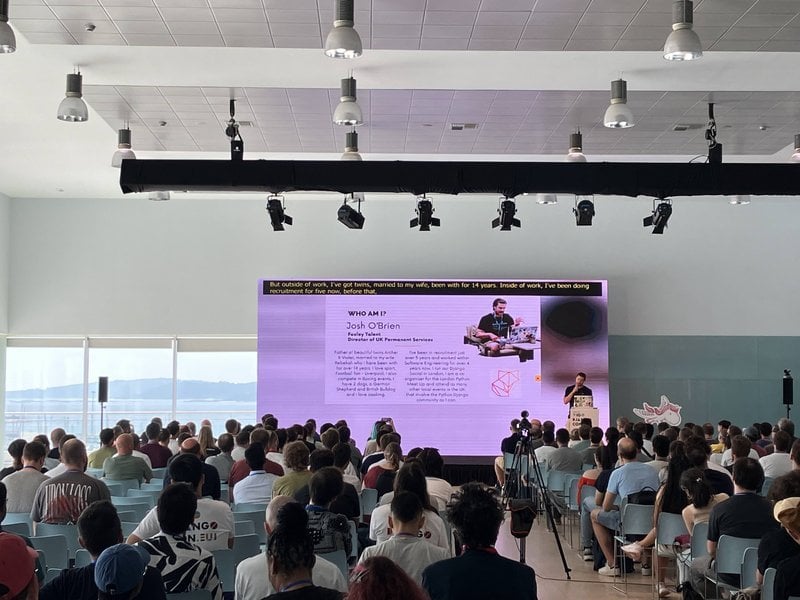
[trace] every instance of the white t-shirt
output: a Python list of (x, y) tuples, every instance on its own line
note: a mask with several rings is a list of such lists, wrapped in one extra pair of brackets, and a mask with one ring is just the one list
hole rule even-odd
[(237, 483), (233, 491), (234, 503), (238, 504), (245, 503), (269, 503), (272, 497), (273, 483), (279, 476), (269, 473), (269, 474), (262, 470), (251, 471), (249, 475)]
[(137, 450), (133, 450), (132, 452), (132, 456), (140, 458), (145, 461), (146, 465), (150, 468), (152, 469), (152, 465), (151, 460), (149, 456)]
[(231, 457), (234, 462), (244, 459), (244, 455), (247, 448), (236, 445), (231, 453)]
[(279, 464), (283, 468), (285, 473), (289, 470), (285, 463), (283, 453), (275, 452), (269, 452), (265, 455), (267, 459)]
[[(450, 545), (444, 523), (441, 517), (432, 511), (424, 510), (425, 521), (422, 529), (420, 533), (422, 538), (436, 546), (445, 549), (450, 553)], [(380, 543), (389, 539), (392, 535), (388, 522), (391, 510), (389, 505), (383, 505), (375, 508), (372, 514), (370, 521), (369, 538)]]
[(776, 452), (775, 453), (761, 457), (759, 461), (764, 471), (765, 477), (775, 478), (786, 474), (792, 471), (793, 467), (792, 461), (788, 453)]
[(423, 538), (404, 535), (395, 535), (389, 539), (374, 546), (364, 548), (358, 563), (362, 563), (372, 556), (383, 556), (389, 558), (399, 566), (413, 579), (419, 584), (422, 585), (422, 572), (430, 565), (436, 562), (450, 558), (450, 552), (444, 549), (425, 542)]
[[(731, 449), (728, 449), (723, 452), (722, 456), (721, 465), (723, 467), (727, 467), (732, 465), (734, 461), (733, 460), (732, 453)], [(749, 452), (749, 458), (753, 458), (755, 460), (760, 460), (760, 456), (756, 451), (751, 448)]]
[[(732, 473), (720, 465), (712, 462), (710, 459), (707, 463), (707, 467), (708, 469), (723, 473), (727, 475), (732, 479)], [(712, 458), (719, 455), (712, 454)]]
[(432, 477), (426, 477), (427, 489), (429, 496), (437, 501), (437, 508), (446, 507), (447, 503), (451, 501), (451, 496), (456, 489), (444, 479)]
[(48, 470), (45, 474), (47, 477), (52, 478), (59, 475), (63, 474), (67, 469), (64, 463), (60, 463), (52, 469)]
[[(236, 570), (235, 583), (235, 599), (240, 600), (261, 600), (275, 592), (268, 578), (267, 558), (264, 552), (255, 556), (250, 557), (240, 562)], [(314, 585), (334, 589), (341, 592), (347, 592), (348, 587), (346, 579), (339, 568), (335, 564), (317, 555), (312, 572), (312, 581)]]
[(354, 487), (359, 495), (362, 490), (362, 483), (359, 477), (349, 475), (345, 472), (343, 475), (343, 480), (345, 483), (349, 483), (354, 486)]
[[(186, 540), (208, 551), (228, 548), (228, 540), (234, 536), (234, 519), (233, 514), (229, 506), (224, 502), (205, 497), (198, 499), (194, 522), (186, 533)], [(158, 523), (156, 508), (153, 507), (132, 534), (141, 539), (147, 539), (160, 534), (160, 527)]]
[(535, 457), (538, 462), (544, 462), (557, 448), (553, 446), (541, 446), (534, 451)]
[(170, 439), (168, 446), (169, 450), (173, 453), (173, 455), (177, 454), (180, 450), (180, 446), (177, 440), (178, 439)]

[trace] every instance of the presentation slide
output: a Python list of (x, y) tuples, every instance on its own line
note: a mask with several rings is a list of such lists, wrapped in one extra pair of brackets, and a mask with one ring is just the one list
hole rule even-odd
[(579, 371), (585, 372), (602, 427), (608, 425), (607, 281), (574, 281), (264, 280), (259, 283), (258, 330), (258, 414), (274, 413), (283, 427), (315, 418), (318, 424), (346, 419), (359, 446), (363, 447), (375, 421), (391, 417), (401, 436), (404, 452), (416, 446), (435, 446), (446, 456), (482, 457), (498, 455), (500, 439), (508, 435), (508, 422), (526, 409), (537, 419), (554, 421), (558, 427), (566, 426), (569, 407), (563, 404), (564, 391)]

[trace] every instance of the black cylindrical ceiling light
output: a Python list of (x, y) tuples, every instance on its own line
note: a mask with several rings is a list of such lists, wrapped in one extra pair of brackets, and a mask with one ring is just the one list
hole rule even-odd
[(346, 134), (345, 152), (341, 155), (341, 160), (354, 161), (361, 161), (363, 157), (359, 154), (358, 143), (358, 134), (355, 129), (354, 129)]

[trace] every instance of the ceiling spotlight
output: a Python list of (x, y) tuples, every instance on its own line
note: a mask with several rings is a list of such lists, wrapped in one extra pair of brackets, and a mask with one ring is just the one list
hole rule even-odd
[(8, 24), (9, 6), (9, 0), (0, 0), (0, 53), (13, 53), (16, 49), (16, 41), (14, 32)]
[(703, 57), (702, 44), (698, 35), (693, 30), (693, 0), (676, 0), (673, 4), (673, 20), (672, 31), (667, 38), (664, 46), (663, 55), (666, 60), (685, 61), (698, 59)]
[(148, 199), (152, 201), (166, 201), (170, 200), (170, 191), (155, 191), (148, 194)]
[(79, 71), (76, 73), (67, 75), (66, 92), (66, 97), (61, 102), (58, 108), (57, 117), (60, 120), (70, 122), (84, 122), (88, 120), (88, 108), (82, 98), (82, 76)]
[(568, 162), (584, 163), (588, 161), (582, 151), (582, 135), (579, 130), (577, 132), (570, 134), (569, 150), (565, 160)]
[(604, 126), (608, 128), (629, 128), (635, 126), (633, 113), (627, 104), (627, 83), (624, 79), (619, 79), (611, 82), (611, 102), (605, 113), (604, 120)]
[(668, 199), (662, 199), (656, 206), (656, 199), (653, 200), (654, 208), (651, 215), (643, 219), (643, 227), (653, 227), (652, 234), (663, 234), (665, 228), (672, 213), (672, 201)]
[(356, 100), (356, 81), (352, 76), (341, 80), (341, 93), (340, 102), (334, 111), (333, 118), (334, 123), (338, 125), (354, 126), (361, 125), (363, 121), (362, 111)]
[(359, 57), (363, 51), (361, 39), (354, 27), (354, 0), (336, 0), (335, 18), (332, 29), (327, 36), (325, 44), (325, 53), (328, 57), (349, 59)]
[(735, 195), (729, 197), (729, 203), (733, 205), (746, 205), (751, 203), (751, 195)]
[(548, 193), (537, 193), (536, 196), (536, 203), (544, 205), (552, 205), (558, 203), (558, 199), (556, 194)]
[(413, 228), (419, 227), (419, 231), (430, 231), (431, 226), (440, 227), (440, 219), (432, 216), (435, 211), (432, 205), (432, 201), (424, 195), (417, 197), (417, 205), (415, 210), (417, 217), (410, 219), (410, 227)]
[(794, 151), (791, 156), (790, 161), (794, 163), (800, 163), (800, 134), (795, 134), (794, 139)]
[(125, 128), (118, 130), (118, 150), (113, 154), (111, 166), (115, 168), (121, 168), (123, 160), (136, 158), (135, 154), (131, 149), (131, 130), (126, 126)]
[(576, 218), (576, 226), (591, 226), (593, 217), (595, 216), (595, 210), (593, 201), (587, 197), (579, 200), (580, 196), (575, 195), (575, 205), (573, 209), (573, 212)]
[(292, 217), (285, 213), (284, 197), (281, 195), (269, 195), (267, 202), (266, 209), (269, 215), (272, 227), (274, 231), (285, 231), (284, 225), (293, 225), (293, 221)]
[(515, 200), (504, 196), (500, 198), (498, 211), (499, 217), (494, 219), (491, 224), (492, 228), (500, 227), (500, 231), (510, 231), (514, 227), (521, 228), (521, 222), (519, 219), (515, 218), (516, 210)]
[[(345, 196), (344, 201), (337, 213), (338, 220), (347, 227), (351, 229), (363, 229), (365, 218), (361, 212), (360, 207), (364, 199), (363, 193), (354, 193)], [(357, 210), (350, 205), (348, 201), (357, 203)]]
[(362, 158), (358, 150), (358, 134), (354, 128), (352, 131), (347, 133), (346, 136), (345, 152), (341, 155), (341, 160), (354, 161), (361, 161)]

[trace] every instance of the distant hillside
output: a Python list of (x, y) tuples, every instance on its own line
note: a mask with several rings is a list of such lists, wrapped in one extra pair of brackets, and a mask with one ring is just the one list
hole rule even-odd
[[(239, 400), (256, 398), (256, 382), (245, 383), (211, 382), (192, 380), (177, 380), (178, 398), (190, 398), (197, 399), (210, 398), (222, 400)], [(109, 381), (109, 398), (144, 399), (160, 399), (172, 397), (172, 380), (165, 378), (154, 379), (114, 380)], [(83, 384), (72, 385), (11, 391), (6, 391), (6, 398), (19, 400), (30, 399), (39, 399), (78, 398), (83, 396)], [(89, 398), (97, 396), (97, 382), (89, 385)]]

